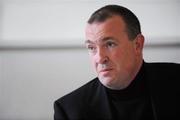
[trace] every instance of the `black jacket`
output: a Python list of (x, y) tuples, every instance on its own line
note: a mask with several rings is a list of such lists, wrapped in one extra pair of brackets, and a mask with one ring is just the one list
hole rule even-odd
[[(178, 80), (180, 81), (180, 64), (166, 63), (144, 63), (144, 72), (151, 98), (153, 113), (155, 120), (159, 120), (170, 119), (168, 120), (178, 119), (180, 115), (178, 102), (180, 94), (180, 86)], [(86, 84), (78, 89), (63, 97), (54, 102), (54, 108), (54, 120), (93, 120), (97, 119), (102, 120), (112, 120), (113, 118), (110, 108), (109, 101), (108, 102), (107, 94), (103, 85), (99, 82), (98, 78), (95, 78), (95, 79)]]

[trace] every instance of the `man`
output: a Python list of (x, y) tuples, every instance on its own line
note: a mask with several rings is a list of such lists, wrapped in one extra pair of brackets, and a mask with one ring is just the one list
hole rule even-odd
[(93, 67), (94, 67), (98, 77), (78, 89), (59, 99), (54, 104), (54, 108), (55, 112), (54, 117), (55, 120), (73, 120), (86, 119), (93, 120), (97, 119), (102, 120), (153, 120), (174, 119), (177, 117), (177, 98), (179, 95), (179, 90), (177, 86), (177, 82), (180, 78), (178, 76), (180, 73), (180, 65), (171, 63), (144, 63), (142, 53), (144, 42), (144, 38), (141, 32), (140, 24), (138, 19), (129, 9), (116, 5), (108, 5), (101, 8), (94, 13), (92, 15), (88, 21), (87, 26), (85, 31), (86, 35), (86, 39), (85, 43), (88, 48)]

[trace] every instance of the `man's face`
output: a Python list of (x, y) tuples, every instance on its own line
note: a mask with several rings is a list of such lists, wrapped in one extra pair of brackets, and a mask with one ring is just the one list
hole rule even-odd
[(122, 89), (128, 86), (132, 80), (135, 76), (139, 69), (140, 60), (142, 63), (142, 52), (143, 40), (144, 40), (142, 35), (140, 35), (133, 40), (134, 41), (130, 40), (129, 39), (125, 30), (125, 24), (121, 17), (119, 16), (114, 16), (111, 18), (109, 18), (105, 21), (101, 23), (96, 22), (91, 24), (87, 24), (86, 31), (86, 46), (89, 50), (90, 57), (92, 64), (94, 68), (97, 73), (99, 79), (102, 84), (109, 88), (116, 89)]

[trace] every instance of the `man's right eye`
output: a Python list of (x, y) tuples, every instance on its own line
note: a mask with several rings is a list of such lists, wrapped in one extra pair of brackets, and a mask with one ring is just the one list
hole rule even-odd
[(96, 47), (89, 45), (88, 44), (87, 48), (89, 51), (94, 52), (96, 49)]
[(95, 50), (95, 47), (91, 46), (86, 47), (90, 50)]

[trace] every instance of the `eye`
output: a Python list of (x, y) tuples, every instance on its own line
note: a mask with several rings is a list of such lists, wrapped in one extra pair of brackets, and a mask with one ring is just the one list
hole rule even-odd
[(96, 47), (92, 45), (87, 45), (87, 49), (91, 52), (95, 52), (96, 51)]
[(106, 47), (111, 48), (116, 46), (116, 44), (112, 41), (107, 41), (106, 43)]

